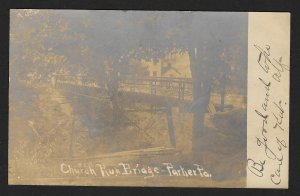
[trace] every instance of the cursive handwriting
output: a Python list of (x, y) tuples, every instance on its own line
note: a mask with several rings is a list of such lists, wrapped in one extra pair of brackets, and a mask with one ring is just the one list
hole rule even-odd
[(260, 52), (257, 61), (258, 63), (265, 73), (269, 73), (272, 67), (272, 76), (275, 81), (280, 82), (281, 80), (282, 74), (285, 70), (288, 71), (290, 70), (289, 66), (286, 65), (282, 63), (282, 57), (279, 57), (278, 60), (272, 57), (271, 56), (271, 49), (270, 45), (266, 45), (265, 49), (263, 49), (259, 46), (255, 44), (254, 43), (254, 47)]
[[(274, 126), (272, 127), (274, 128), (278, 128), (282, 131), (284, 131), (284, 128), (282, 126), (284, 111), (284, 110), (281, 104), (282, 104), (282, 101), (277, 102), (279, 103), (273, 102), (276, 107), (279, 111), (277, 114), (273, 113), (273, 115), (276, 120), (276, 122)], [(286, 106), (286, 103), (285, 104)]]
[[(254, 110), (255, 113), (260, 122), (260, 127), (259, 134), (255, 136), (256, 146), (261, 149), (264, 157), (256, 158), (248, 158), (247, 163), (247, 169), (254, 175), (261, 178), (265, 176), (267, 172), (273, 185), (279, 185), (282, 181), (282, 169), (285, 159), (283, 150), (287, 148), (287, 144), (285, 140), (276, 135), (278, 129), (280, 132), (285, 131), (284, 123), (285, 119), (285, 107), (287, 104), (283, 99), (283, 98), (276, 95), (278, 88), (281, 88), (281, 85), (283, 73), (289, 71), (289, 66), (283, 63), (282, 57), (274, 58), (271, 53), (271, 46), (267, 45), (263, 48), (254, 43), (254, 46), (259, 52), (257, 60), (259, 67), (262, 71), (257, 79), (264, 89), (262, 93), (263, 99), (259, 107)], [(271, 81), (268, 80), (269, 77)]]
[(263, 107), (264, 111), (267, 111), (268, 104), (269, 100), (270, 92), (269, 92), (270, 90), (271, 82), (264, 82), (266, 81), (261, 78), (258, 79), (264, 84), (266, 93), (265, 94), (265, 100), (263, 104), (262, 105), (262, 109)]
[(247, 162), (247, 166), (250, 171), (255, 175), (259, 177), (262, 177), (263, 175), (264, 166), (266, 161), (265, 160), (257, 162), (256, 162), (252, 159), (248, 159)]

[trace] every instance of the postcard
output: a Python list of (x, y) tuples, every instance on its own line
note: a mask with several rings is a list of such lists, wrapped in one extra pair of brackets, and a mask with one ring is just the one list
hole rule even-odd
[(193, 11), (155, 11), (10, 9), (9, 72), (9, 184), (14, 185), (117, 186), (255, 188), (288, 188), (289, 140), (290, 27), (290, 14), (275, 12), (215, 12)]

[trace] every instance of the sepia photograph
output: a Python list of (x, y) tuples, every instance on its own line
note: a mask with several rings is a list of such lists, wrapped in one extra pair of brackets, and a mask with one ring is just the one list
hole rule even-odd
[[(247, 157), (248, 38), (248, 12), (154, 11), (73, 10), (29, 9), (11, 9), (10, 15), (9, 58), (9, 121), (8, 184), (17, 185), (114, 186), (187, 187), (222, 187), (238, 188), (247, 187), (247, 167), (253, 174), (259, 170), (253, 160)], [(257, 53), (254, 60), (260, 61), (265, 53), (264, 46), (254, 49)], [(268, 87), (267, 80), (260, 77), (260, 83)], [(282, 148), (286, 148), (287, 144), (281, 140)]]

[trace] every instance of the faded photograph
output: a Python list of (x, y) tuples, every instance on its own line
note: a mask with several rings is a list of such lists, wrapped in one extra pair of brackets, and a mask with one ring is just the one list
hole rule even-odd
[(10, 11), (9, 101), (9, 184), (54, 185), (115, 186), (201, 187), (246, 187), (247, 141), (247, 49), (248, 13), (218, 12), (159, 11), (113, 11), (91, 10), (45, 10), (15, 9)]

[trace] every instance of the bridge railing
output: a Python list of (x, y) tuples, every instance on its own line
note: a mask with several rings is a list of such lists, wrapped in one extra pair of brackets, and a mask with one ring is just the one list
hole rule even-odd
[(187, 99), (191, 99), (192, 97), (192, 82), (191, 78), (180, 78), (160, 77), (124, 77), (120, 79), (120, 85), (123, 90), (134, 92), (146, 93), (150, 94), (167, 96), (178, 97), (178, 99), (182, 100)]
[[(155, 95), (165, 96), (177, 98), (180, 100), (192, 100), (192, 82), (191, 78), (152, 77), (140, 77), (120, 76), (116, 79), (118, 83), (118, 90), (123, 91), (148, 94)], [(79, 88), (83, 87), (96, 88), (105, 88), (106, 84), (98, 84), (92, 80), (89, 80), (87, 76), (77, 75), (64, 75), (55, 75), (56, 79), (57, 86), (62, 87), (68, 86), (74, 88), (79, 87)]]

